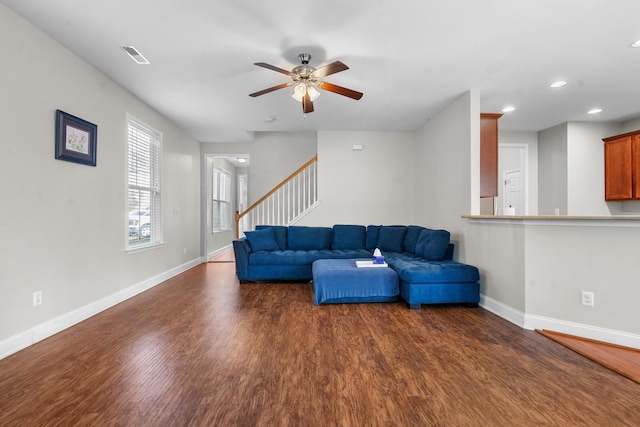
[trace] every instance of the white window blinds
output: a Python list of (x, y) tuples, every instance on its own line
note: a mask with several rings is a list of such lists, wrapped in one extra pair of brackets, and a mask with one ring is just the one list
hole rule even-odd
[(128, 166), (127, 175), (128, 191), (127, 195), (128, 227), (128, 249), (136, 248), (158, 244), (162, 242), (161, 204), (161, 188), (162, 134), (128, 116)]

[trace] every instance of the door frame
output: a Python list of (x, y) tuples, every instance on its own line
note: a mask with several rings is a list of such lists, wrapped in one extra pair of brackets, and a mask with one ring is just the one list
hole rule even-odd
[[(211, 228), (210, 198), (212, 183), (210, 177), (212, 169), (208, 169), (213, 163), (213, 159), (218, 158), (222, 158), (236, 164), (238, 158), (242, 158), (246, 159), (246, 163), (241, 166), (237, 164), (233, 166), (249, 168), (250, 162), (250, 158), (249, 154), (228, 154), (204, 153), (202, 157), (201, 190), (202, 195), (201, 204), (201, 240), (202, 256), (203, 262), (207, 262), (209, 258), (216, 253), (209, 253), (209, 235)], [(233, 210), (231, 219), (233, 224), (232, 233), (235, 233), (235, 211), (237, 207), (236, 205)], [(237, 181), (237, 168), (235, 173), (231, 174), (234, 181)], [(237, 205), (237, 193), (234, 197)], [(247, 178), (248, 176), (248, 169), (247, 170)]]

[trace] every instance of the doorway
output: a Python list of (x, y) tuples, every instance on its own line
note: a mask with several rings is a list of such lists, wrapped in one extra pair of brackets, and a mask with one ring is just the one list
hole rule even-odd
[(506, 207), (510, 206), (515, 207), (515, 215), (529, 215), (529, 187), (528, 183), (529, 177), (528, 163), (529, 153), (529, 145), (524, 143), (499, 143), (499, 176), (501, 180), (499, 187), (499, 194), (495, 201), (495, 214), (499, 215), (503, 215)]
[[(202, 213), (203, 253), (207, 261), (229, 251), (232, 247), (232, 242), (235, 237), (235, 212), (246, 208), (248, 189), (248, 180), (249, 154), (205, 154), (203, 158)], [(216, 214), (220, 216), (221, 196), (219, 186), (215, 186), (215, 169), (227, 172), (229, 181), (228, 194), (224, 194), (224, 200), (228, 202), (223, 216), (228, 220), (225, 227), (220, 227), (220, 218), (215, 218)]]

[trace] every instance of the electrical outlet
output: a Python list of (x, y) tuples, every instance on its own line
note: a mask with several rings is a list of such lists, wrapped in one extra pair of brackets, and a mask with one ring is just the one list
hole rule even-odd
[(594, 305), (594, 293), (592, 292), (582, 291), (581, 294), (581, 302), (583, 306), (588, 306), (593, 307)]
[(33, 293), (33, 305), (34, 307), (39, 305), (42, 304), (42, 291), (37, 291)]
[(185, 248), (183, 248), (183, 255), (185, 255), (186, 257), (187, 253), (187, 249)]

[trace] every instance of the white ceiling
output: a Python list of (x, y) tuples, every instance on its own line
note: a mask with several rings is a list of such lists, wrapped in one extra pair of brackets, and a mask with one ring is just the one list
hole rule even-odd
[[(500, 125), (503, 130), (537, 131), (568, 121), (621, 121), (640, 116), (640, 50), (629, 45), (640, 38), (640, 0), (439, 0), (327, 0), (322, 2), (279, 0), (118, 0), (83, 2), (72, 0), (0, 0), (5, 4), (177, 124), (196, 139), (205, 142), (238, 142), (251, 140), (252, 131), (345, 130), (412, 131), (470, 88), (480, 92), (482, 112), (494, 113), (511, 104), (517, 109), (501, 118)], [(289, 81), (286, 75), (252, 65), (262, 61), (288, 70), (298, 65), (297, 54), (304, 52), (312, 54), (311, 65), (318, 67), (339, 59), (351, 68), (324, 80), (365, 93), (360, 102), (326, 91), (314, 102), (315, 112), (303, 117), (301, 105), (290, 97), (290, 87), (252, 99), (247, 94)], [(152, 64), (136, 65), (120, 47), (133, 44)], [(559, 78), (570, 82), (564, 88), (552, 89), (548, 85)], [(586, 113), (594, 106), (604, 110), (595, 116)]]

